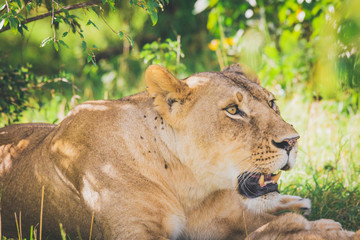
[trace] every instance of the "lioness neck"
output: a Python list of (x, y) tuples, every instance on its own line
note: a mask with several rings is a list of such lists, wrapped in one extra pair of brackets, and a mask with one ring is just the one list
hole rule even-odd
[[(154, 107), (152, 98), (145, 93), (143, 96), (139, 95), (134, 96), (133, 99), (141, 97), (140, 101), (142, 112), (140, 113), (144, 122), (141, 131), (140, 143), (143, 142), (146, 144), (141, 144), (138, 150), (147, 153), (146, 158), (138, 158), (136, 161), (140, 169), (144, 169), (144, 164), (149, 165), (154, 169), (157, 174), (160, 173), (169, 184), (184, 208), (189, 210), (197, 206), (210, 194), (215, 190), (208, 184), (206, 184), (206, 179), (199, 179), (199, 177), (194, 174), (193, 170), (184, 163), (184, 159), (186, 156), (179, 155), (179, 149), (181, 150), (178, 133), (176, 129), (169, 125), (157, 112)], [(143, 174), (147, 177), (152, 178), (150, 171), (144, 171)], [(151, 155), (147, 149), (156, 149)], [(156, 176), (152, 179), (158, 179)]]

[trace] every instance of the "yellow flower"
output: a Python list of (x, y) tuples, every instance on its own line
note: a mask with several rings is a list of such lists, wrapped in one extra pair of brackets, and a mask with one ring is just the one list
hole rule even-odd
[(208, 45), (209, 49), (213, 51), (216, 51), (218, 49), (220, 42), (218, 39), (213, 39)]
[(233, 46), (234, 44), (233, 38), (226, 38), (225, 40), (225, 44), (230, 45), (228, 46)]

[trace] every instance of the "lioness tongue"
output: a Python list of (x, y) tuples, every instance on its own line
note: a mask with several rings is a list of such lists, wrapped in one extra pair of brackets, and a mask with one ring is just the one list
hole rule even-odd
[(271, 176), (271, 180), (269, 181), (265, 181), (265, 177), (262, 173), (259, 179), (259, 185), (262, 187), (266, 186), (269, 182), (270, 183), (276, 184), (279, 179), (281, 175), (281, 170), (279, 173), (273, 176)]

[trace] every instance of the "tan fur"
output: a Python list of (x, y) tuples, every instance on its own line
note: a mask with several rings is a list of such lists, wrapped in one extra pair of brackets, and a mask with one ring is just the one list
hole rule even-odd
[[(338, 224), (327, 220), (311, 222), (296, 214), (277, 216), (270, 214), (282, 210), (310, 209), (310, 201), (294, 196), (284, 196), (274, 192), (253, 199), (242, 196), (237, 192), (238, 182), (237, 177), (244, 172), (269, 174), (282, 168), (291, 168), (295, 163), (297, 144), (289, 153), (275, 146), (272, 141), (279, 142), (299, 136), (292, 126), (283, 121), (276, 106), (269, 107), (274, 96), (257, 84), (257, 78), (248, 79), (239, 65), (233, 65), (221, 72), (198, 73), (182, 81), (177, 79), (161, 66), (150, 66), (144, 74), (149, 91), (115, 101), (98, 101), (86, 102), (74, 108), (59, 125), (35, 124), (13, 125), (0, 129), (0, 181), (4, 188), (1, 201), (3, 233), (8, 237), (17, 236), (14, 213), (22, 213), (23, 236), (28, 236), (31, 224), (39, 229), (41, 188), (45, 187), (43, 235), (51, 239), (60, 238), (59, 221), (63, 224), (66, 232), (75, 240), (79, 232), (83, 239), (87, 239), (90, 231), (91, 216), (94, 211), (95, 218), (92, 236), (97, 239), (245, 239), (274, 239), (279, 235), (285, 239), (305, 239), (304, 236), (311, 236), (315, 239), (329, 239), (333, 236), (350, 237), (353, 233), (343, 231)], [(246, 113), (245, 117), (230, 115), (225, 108), (235, 104)]]

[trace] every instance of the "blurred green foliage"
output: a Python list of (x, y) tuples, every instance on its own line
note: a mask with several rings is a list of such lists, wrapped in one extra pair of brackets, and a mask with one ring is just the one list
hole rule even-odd
[[(359, 1), (353, 0), (299, 0), (295, 1), (253, 0), (244, 1), (236, 6), (235, 1), (199, 1), (195, 5), (196, 14), (209, 9), (207, 27), (212, 35), (220, 41), (218, 59), (224, 61), (219, 65), (227, 65), (227, 62), (241, 61), (246, 63), (258, 72), (266, 86), (274, 86), (278, 84), (285, 92), (290, 93), (301, 85), (305, 85), (307, 91), (316, 98), (332, 98), (343, 100), (350, 97), (349, 106), (357, 109), (360, 105), (359, 92), (360, 81), (359, 50), (360, 24), (358, 12), (360, 10)], [(233, 45), (225, 44), (230, 37)]]
[(185, 70), (185, 65), (180, 62), (180, 58), (184, 58), (184, 54), (181, 49), (180, 36), (178, 36), (177, 41), (173, 41), (168, 38), (163, 42), (153, 41), (155, 42), (145, 44), (142, 49), (140, 56), (144, 60), (145, 64), (156, 64), (164, 66), (171, 72), (175, 74)]
[[(294, 92), (301, 91), (311, 99), (335, 99), (344, 103), (343, 112), (356, 111), (360, 105), (360, 90), (359, 41), (360, 37), (359, 0), (270, 0), (224, 1), (214, 0), (172, 1), (155, 0), (139, 1), (95, 0), (82, 2), (74, 1), (35, 0), (25, 1), (17, 0), (0, 3), (0, 33), (2, 62), (1, 68), (5, 69), (32, 64), (29, 75), (57, 77), (61, 73), (70, 74), (73, 78), (73, 83), (79, 90), (63, 90), (67, 104), (75, 97), (81, 101), (92, 99), (117, 98), (143, 89), (142, 73), (148, 64), (159, 64), (164, 65), (179, 76), (184, 77), (194, 72), (219, 70), (232, 63), (241, 62), (250, 66), (258, 73), (263, 85), (270, 88), (279, 95), (290, 95)], [(50, 16), (33, 22), (28, 20), (45, 14)], [(11, 112), (14, 116), (21, 112), (20, 108), (15, 112)], [(19, 99), (26, 95), (18, 92)], [(1, 77), (3, 82), (11, 78)], [(22, 120), (12, 116), (13, 121)], [(1, 124), (10, 123), (3, 120)]]

